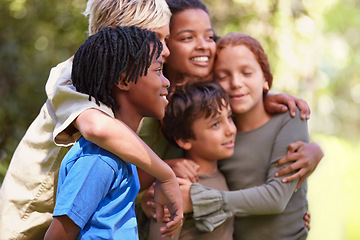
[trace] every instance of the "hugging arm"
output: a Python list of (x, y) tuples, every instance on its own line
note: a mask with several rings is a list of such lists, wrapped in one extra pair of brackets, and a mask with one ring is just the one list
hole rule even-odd
[[(111, 118), (105, 114), (93, 109), (89, 109), (80, 114), (74, 124), (84, 136), (88, 140), (109, 151), (120, 157), (127, 162), (135, 165), (143, 170), (157, 179), (158, 190), (155, 195), (155, 201), (156, 211), (160, 218), (162, 218), (163, 210), (164, 205), (168, 207), (172, 216), (171, 220), (167, 225), (168, 229), (163, 231), (166, 236), (172, 236), (176, 230), (180, 228), (182, 221), (183, 214), (182, 209), (182, 201), (180, 190), (175, 175), (169, 166), (156, 155), (135, 133), (119, 120)], [(139, 171), (140, 179), (141, 175)], [(143, 181), (141, 184), (144, 185)]]
[(293, 173), (293, 174), (282, 179), (283, 182), (288, 182), (300, 179), (295, 189), (296, 192), (309, 175), (314, 171), (324, 155), (323, 151), (317, 143), (308, 143), (300, 141), (295, 142), (290, 144), (288, 148), (288, 154), (277, 162), (277, 166), (282, 166), (285, 164), (292, 163), (276, 173), (276, 177), (279, 177)]
[[(76, 92), (71, 83), (69, 74), (64, 72), (59, 79), (57, 85), (56, 94), (50, 99), (54, 108), (58, 121), (59, 121), (54, 131), (55, 141), (60, 140), (60, 143), (66, 144), (69, 138), (71, 139), (72, 134), (78, 130), (86, 139), (111, 152), (127, 162), (135, 165), (152, 175), (159, 180), (159, 186), (173, 186), (171, 187), (162, 187), (165, 196), (164, 205), (171, 204), (174, 206), (170, 210), (172, 211), (174, 224), (181, 223), (182, 215), (182, 210), (181, 193), (174, 174), (169, 166), (165, 163), (126, 125), (122, 122), (112, 117), (113, 113), (109, 108), (103, 105), (98, 106), (93, 102), (88, 100), (88, 95)], [(76, 100), (77, 104), (74, 112), (67, 110), (67, 105)], [(63, 97), (68, 95), (68, 99)]]
[(191, 197), (193, 205), (194, 217), (198, 228), (204, 231), (211, 231), (225, 221), (228, 217), (236, 215), (251, 215), (278, 214), (283, 212), (294, 192), (297, 181), (290, 182), (285, 184), (281, 182), (281, 179), (275, 177), (275, 173), (280, 170), (276, 165), (277, 160), (286, 155), (287, 147), (290, 143), (296, 140), (308, 141), (307, 126), (306, 121), (301, 121), (299, 117), (293, 119), (289, 117), (288, 123), (283, 126), (274, 141), (274, 146), (272, 151), (271, 160), (267, 174), (267, 180), (261, 185), (234, 191), (219, 191), (212, 189), (206, 188), (195, 182), (191, 187)]
[(289, 110), (291, 116), (295, 118), (296, 112), (296, 108), (297, 106), (300, 110), (300, 115), (301, 119), (309, 119), (310, 117), (310, 109), (306, 101), (288, 94), (280, 93), (282, 94), (275, 94), (267, 93), (264, 98), (264, 105), (267, 112), (272, 113), (280, 113), (285, 112)]
[[(279, 177), (283, 176), (295, 171), (292, 175), (284, 178), (282, 182), (288, 182), (293, 181), (299, 179), (298, 183), (295, 190), (297, 191), (301, 185), (306, 179), (315, 169), (323, 157), (324, 153), (318, 144), (314, 143), (308, 143), (301, 141), (297, 141), (290, 144), (288, 148), (289, 150), (287, 155), (278, 161), (278, 166), (281, 166), (287, 163), (293, 162), (285, 168), (278, 172), (276, 176)], [(300, 115), (301, 119), (310, 119), (310, 109), (307, 103), (303, 100), (299, 98), (293, 96), (289, 94), (272, 94), (268, 93), (264, 99), (264, 103), (266, 110), (270, 113), (284, 112), (289, 111), (293, 118), (296, 114), (296, 107), (300, 108)]]
[(88, 109), (81, 113), (74, 122), (74, 125), (86, 139), (111, 152), (127, 162), (137, 166), (158, 179), (163, 179), (162, 170), (168, 171), (169, 170), (166, 165), (151, 149), (151, 148), (138, 137), (135, 132), (118, 119), (112, 118), (100, 111), (95, 109)]

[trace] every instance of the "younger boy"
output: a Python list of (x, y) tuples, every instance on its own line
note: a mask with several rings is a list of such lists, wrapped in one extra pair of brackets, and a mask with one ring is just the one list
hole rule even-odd
[[(232, 119), (232, 115), (227, 94), (217, 83), (211, 82), (198, 82), (196, 83), (188, 83), (183, 86), (178, 86), (173, 94), (169, 104), (166, 109), (166, 113), (163, 122), (162, 130), (165, 136), (184, 150), (185, 158), (192, 160), (200, 166), (199, 171), (199, 180), (202, 185), (218, 189), (228, 190), (224, 176), (218, 170), (217, 165), (217, 161), (232, 156), (234, 149), (234, 144), (236, 129)], [(176, 235), (174, 239), (194, 239), (198, 240), (203, 239), (217, 239), (231, 240), (233, 231), (233, 219), (231, 218), (226, 221), (212, 232), (201, 232), (195, 227), (196, 222), (192, 218), (192, 214), (188, 213), (185, 217), (184, 224), (180, 232)], [(159, 230), (160, 223), (156, 223), (155, 220), (151, 220), (149, 236), (150, 240), (160, 239)], [(191, 182), (181, 178), (180, 182), (184, 191), (190, 191)], [(183, 199), (184, 203), (184, 211), (192, 212), (192, 205), (190, 199)]]
[[(122, 121), (135, 132), (143, 116), (161, 119), (164, 115), (164, 109), (168, 103), (166, 99), (169, 82), (162, 74), (162, 45), (154, 32), (134, 27), (118, 27), (107, 27), (87, 39), (74, 56), (72, 74), (72, 80), (76, 90), (89, 95), (89, 100), (94, 99), (97, 104), (102, 103), (112, 108), (115, 118)], [(73, 239), (77, 238), (92, 239), (138, 239), (136, 220), (134, 210), (134, 200), (140, 187), (136, 166), (126, 162), (108, 151), (81, 137), (70, 150), (61, 163), (55, 208), (53, 214), (54, 218), (46, 234), (44, 239)], [(167, 183), (163, 187), (178, 188), (175, 176), (169, 166), (162, 161), (158, 161), (152, 166), (164, 178), (160, 181)], [(172, 236), (181, 225), (182, 206), (168, 205), (174, 213), (172, 220), (168, 226), (168, 236)], [(178, 197), (181, 197), (178, 190)]]

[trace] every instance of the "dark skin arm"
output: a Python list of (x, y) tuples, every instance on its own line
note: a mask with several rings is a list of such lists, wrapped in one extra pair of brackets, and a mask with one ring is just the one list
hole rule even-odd
[(297, 171), (292, 175), (281, 180), (284, 182), (288, 182), (293, 181), (297, 179), (300, 179), (296, 187), (295, 191), (297, 191), (301, 185), (310, 174), (314, 171), (321, 160), (323, 158), (324, 154), (322, 150), (318, 144), (314, 143), (306, 143), (300, 141), (290, 144), (288, 148), (288, 154), (277, 162), (277, 166), (281, 166), (289, 162), (295, 162), (276, 173), (276, 177), (280, 177), (289, 173)]
[[(278, 166), (281, 166), (289, 162), (293, 162), (293, 163), (280, 171), (275, 175), (278, 177), (288, 174), (294, 171), (297, 171), (292, 175), (281, 180), (284, 182), (288, 182), (300, 179), (295, 191), (299, 190), (298, 189), (305, 180), (315, 169), (323, 157), (324, 153), (318, 144), (314, 143), (309, 144), (304, 142), (296, 142), (289, 145), (289, 150), (287, 156), (283, 158), (278, 161)], [(272, 94), (268, 93), (264, 99), (265, 110), (271, 113), (285, 112), (289, 110), (291, 116), (295, 118), (296, 108), (297, 106), (300, 109), (301, 119), (310, 119), (310, 109), (307, 103), (301, 99), (293, 96), (289, 94)]]
[(80, 227), (75, 224), (68, 216), (64, 215), (62, 216), (54, 217), (52, 222), (45, 235), (44, 239), (47, 240), (69, 240), (76, 239), (80, 231)]
[[(182, 178), (190, 180), (192, 182), (197, 182), (199, 181), (197, 172), (199, 168), (198, 163), (197, 165), (194, 161), (181, 158), (177, 159), (173, 159), (163, 160), (172, 168), (177, 178)], [(140, 181), (141, 186), (141, 190), (147, 189), (155, 180), (155, 178), (151, 175), (142, 170), (143, 169), (138, 168), (138, 173)]]
[(310, 109), (307, 103), (303, 100), (299, 98), (293, 96), (289, 94), (275, 94), (267, 93), (265, 97), (264, 98), (264, 104), (265, 108), (268, 113), (278, 113), (285, 112), (289, 110), (291, 117), (295, 117), (296, 110), (296, 106), (300, 109), (301, 119), (309, 119), (310, 117)]

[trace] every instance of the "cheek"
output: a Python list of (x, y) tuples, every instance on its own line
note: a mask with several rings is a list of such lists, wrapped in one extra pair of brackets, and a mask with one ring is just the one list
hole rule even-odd
[(166, 59), (168, 64), (170, 61), (170, 65), (173, 61), (174, 64), (174, 62), (178, 62), (180, 57), (182, 57), (182, 52), (178, 50), (179, 48), (173, 45), (169, 45), (168, 48), (170, 52), (170, 56)]
[(216, 53), (216, 43), (215, 42), (210, 46), (211, 58), (212, 58), (212, 62), (214, 62)]
[(219, 82), (218, 82), (225, 91), (228, 92), (230, 91), (230, 82), (228, 81), (221, 81)]

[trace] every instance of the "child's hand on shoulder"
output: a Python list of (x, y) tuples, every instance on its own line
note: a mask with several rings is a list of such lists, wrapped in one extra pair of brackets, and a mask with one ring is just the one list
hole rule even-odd
[(199, 165), (194, 162), (194, 161), (182, 158), (178, 158), (180, 159), (173, 159), (165, 160), (165, 161), (172, 169), (177, 177), (180, 178), (187, 179), (194, 183), (199, 181), (198, 176)]

